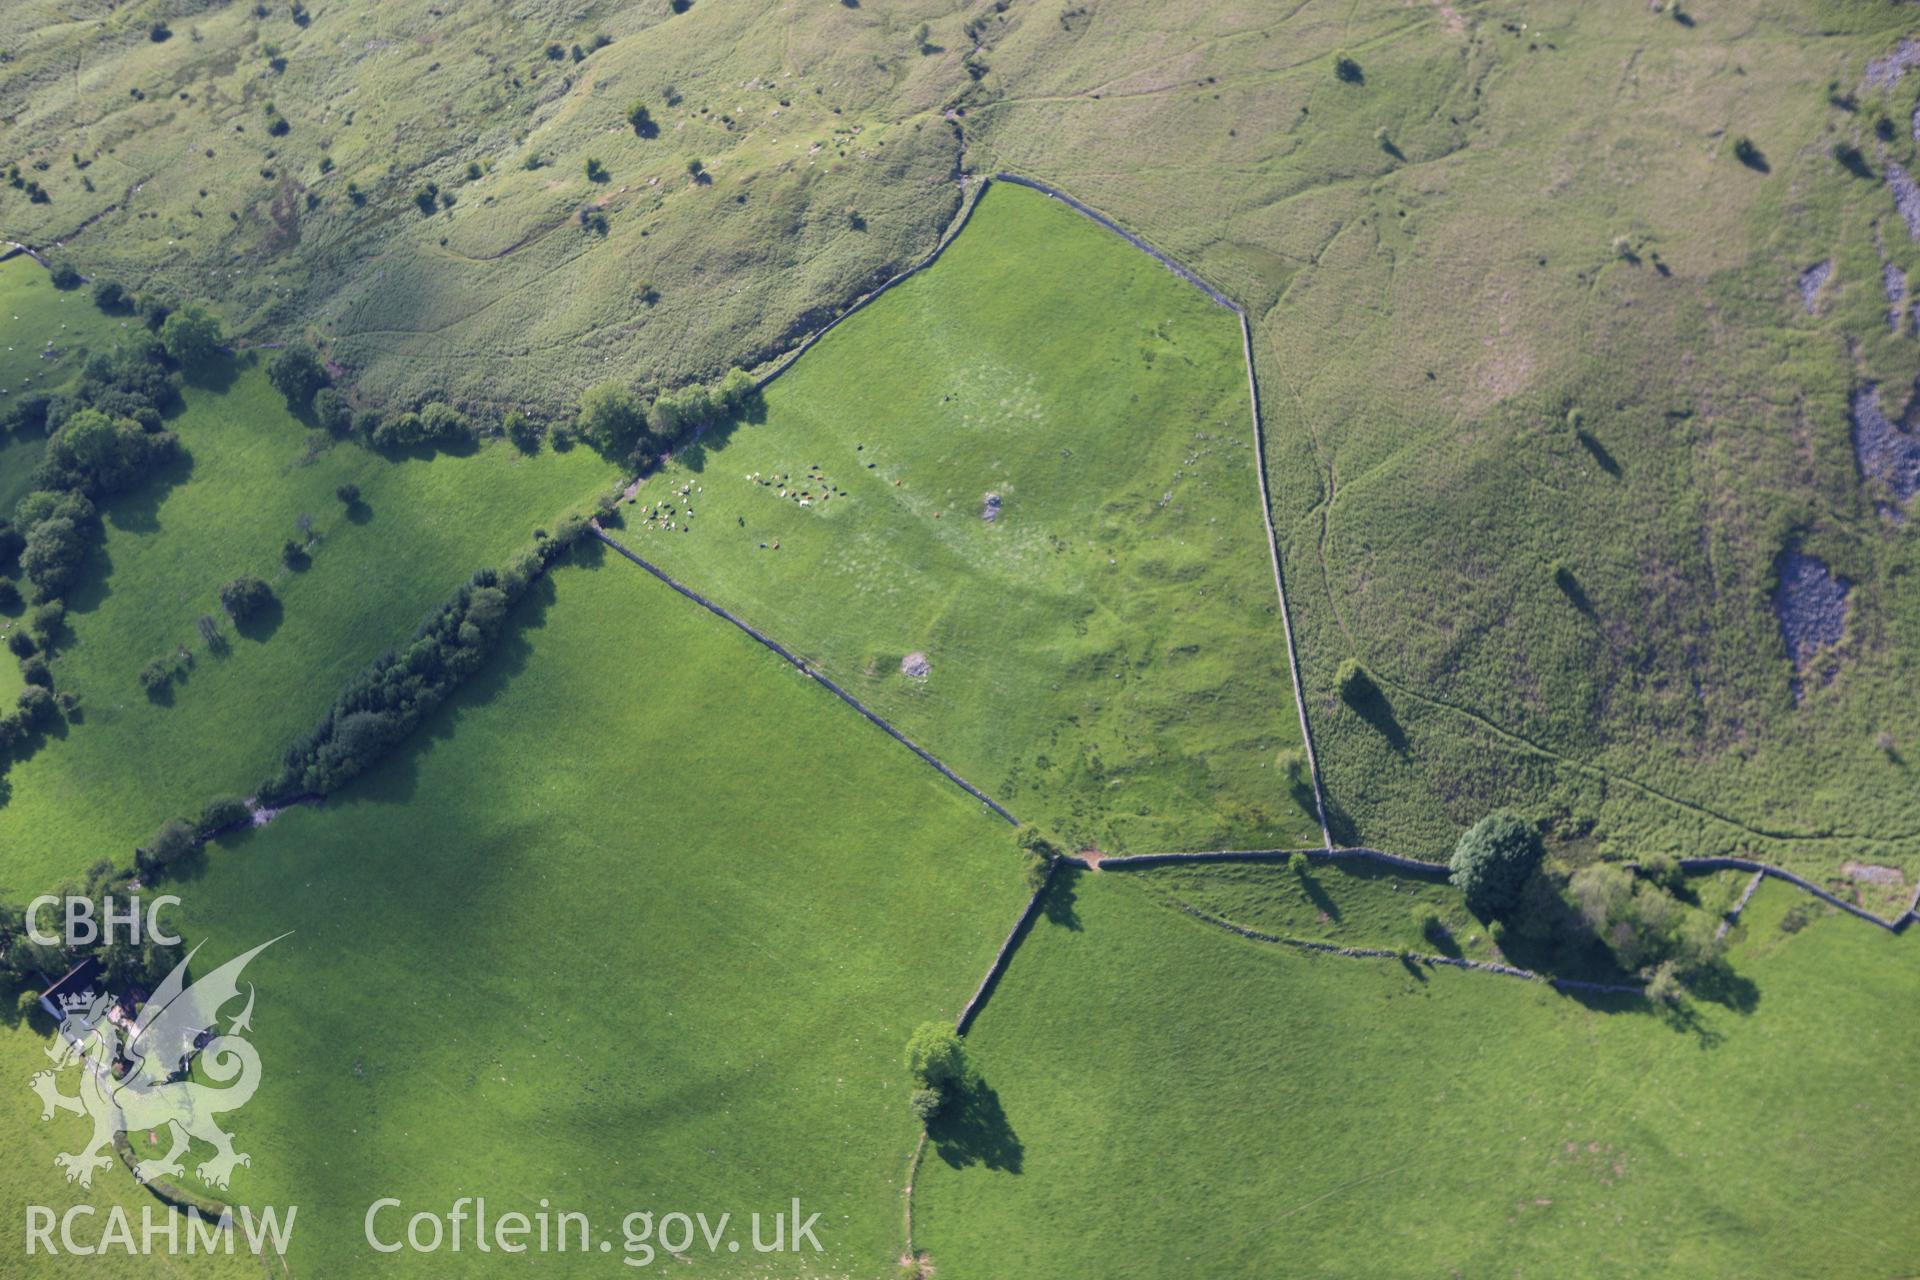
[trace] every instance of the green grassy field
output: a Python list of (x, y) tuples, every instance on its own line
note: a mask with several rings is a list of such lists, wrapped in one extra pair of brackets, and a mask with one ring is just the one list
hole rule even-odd
[[(1051, 199), (1012, 187), (993, 187), (942, 260), (839, 327), (767, 390), (765, 417), (696, 448), (642, 485), (620, 538), (807, 657), (1024, 819), (1054, 828), (1071, 843), (1130, 850), (1314, 843), (1310, 793), (1290, 786), (1281, 758), (1300, 738), (1261, 522), (1237, 324), (1231, 314), (1137, 250)], [(902, 670), (913, 653), (931, 668), (923, 677)]]
[[(0, 1199), (9, 1209), (0, 1222), (0, 1246), (6, 1250), (9, 1268), (19, 1274), (54, 1277), (189, 1277), (206, 1280), (261, 1276), (260, 1264), (244, 1256), (174, 1257), (163, 1252), (135, 1258), (125, 1256), (85, 1257), (39, 1251), (28, 1258), (24, 1233), (26, 1206), (45, 1206), (60, 1214), (81, 1203), (93, 1206), (96, 1216), (75, 1218), (75, 1235), (81, 1241), (97, 1240), (114, 1206), (123, 1209), (138, 1239), (144, 1209), (158, 1222), (168, 1211), (115, 1164), (86, 1191), (68, 1185), (54, 1163), (56, 1153), (74, 1151), (85, 1141), (88, 1131), (74, 1116), (61, 1117), (71, 1124), (50, 1124), (39, 1121), (39, 1102), (26, 1088), (31, 1075), (49, 1066), (44, 1051), (51, 1042), (37, 1014), (34, 1025), (17, 1021), (9, 1008), (5, 1025), (0, 1025), (0, 1070), (8, 1084), (0, 1108), (6, 1116), (11, 1138), (8, 1158), (0, 1164)], [(70, 1094), (75, 1088), (70, 1075), (61, 1088)]]
[[(220, 389), (187, 387), (186, 408), (170, 422), (192, 459), (104, 507), (107, 536), (69, 601), (68, 637), (52, 667), (57, 688), (80, 696), (82, 713), (7, 772), (0, 826), (0, 894), (20, 902), (105, 857), (127, 865), (135, 845), (168, 816), (194, 813), (215, 793), (249, 794), (294, 737), (309, 728), (347, 678), (392, 644), (476, 569), (497, 562), (529, 541), (534, 530), (615, 477), (602, 461), (586, 449), (528, 458), (501, 442), (469, 456), (391, 462), (350, 443), (321, 447), (289, 413), (260, 370), (249, 363), (224, 370)], [(280, 606), (238, 632), (218, 607), (218, 585), (244, 571), (271, 582)], [(183, 647), (193, 653), (191, 669), (156, 699), (141, 689), (139, 670)], [(301, 514), (312, 515), (317, 539), (303, 568), (286, 568), (279, 553)], [(205, 613), (218, 618), (228, 651), (219, 654), (201, 638), (195, 621)], [(362, 501), (350, 511), (334, 495), (338, 485), (357, 483)]]
[[(526, 630), (387, 768), (317, 810), (301, 810), (210, 854), (182, 886), (187, 937), (228, 955), (292, 929), (248, 970), (260, 991), (255, 1027), (266, 1083), (234, 1123), (255, 1161), (234, 1186), (251, 1203), (300, 1204), (293, 1275), (357, 1275), (378, 1261), (361, 1242), (361, 1216), (381, 1194), (444, 1212), (456, 1195), (486, 1194), (495, 1213), (551, 1203), (587, 1212), (613, 1238), (626, 1211), (734, 1213), (771, 1212), (796, 1196), (821, 1215), (822, 1255), (778, 1259), (777, 1275), (881, 1275), (898, 1249), (902, 1178), (915, 1131), (898, 1054), (914, 1024), (957, 1014), (1025, 897), (1018, 856), (1004, 824), (784, 663), (619, 560), (594, 569), (566, 567), (519, 614)], [(769, 1261), (743, 1248), (744, 1258), (699, 1259), (703, 1271), (769, 1275)], [(540, 1275), (606, 1269), (598, 1256), (541, 1258)], [(395, 1274), (446, 1275), (446, 1254), (395, 1260)], [(465, 1255), (459, 1274), (504, 1274), (500, 1263)], [(18, 1221), (0, 1220), (0, 1250), (11, 1250)]]
[(1916, 959), (1911, 943), (1832, 912), (1790, 935), (1779, 922), (1801, 895), (1771, 884), (1754, 896), (1734, 957), (1751, 1009), (1699, 1004), (1685, 1022), (1653, 1015), (1641, 1003), (1582, 1003), (1532, 983), (1447, 969), (1324, 956), (1246, 941), (1160, 905), (1133, 873), (1080, 874), (1053, 914), (1072, 924), (1038, 924), (967, 1043), (993, 1099), (936, 1133), (915, 1188), (915, 1237), (942, 1277), (1210, 1275), (1888, 1276), (1908, 1269), (1917, 1226), (1912, 1144), (1904, 1139), (1918, 1049), (1913, 1028), (1886, 1015), (1913, 991)]

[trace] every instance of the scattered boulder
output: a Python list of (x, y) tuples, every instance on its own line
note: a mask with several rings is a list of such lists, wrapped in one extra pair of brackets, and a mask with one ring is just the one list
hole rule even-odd
[(1805, 269), (1798, 277), (1798, 290), (1805, 309), (1809, 314), (1815, 313), (1817, 295), (1832, 273), (1833, 267), (1831, 260), (1826, 260), (1815, 264)]
[(931, 666), (924, 652), (916, 651), (909, 654), (902, 660), (900, 669), (903, 675), (911, 678), (922, 679), (930, 675)]
[(996, 492), (989, 492), (984, 495), (981, 517), (984, 521), (991, 523), (997, 520), (1001, 506), (1001, 496)]

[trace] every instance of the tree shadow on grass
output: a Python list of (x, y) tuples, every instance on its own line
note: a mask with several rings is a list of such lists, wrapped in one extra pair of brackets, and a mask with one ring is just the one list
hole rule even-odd
[(1338, 923), (1342, 917), (1338, 905), (1319, 883), (1316, 877), (1306, 864), (1302, 863), (1301, 867), (1297, 874), (1298, 883), (1313, 905), (1332, 921)]
[(220, 353), (182, 373), (183, 383), (190, 388), (219, 394), (229, 391), (242, 372), (252, 367), (257, 359), (252, 353)]
[(996, 1091), (979, 1075), (970, 1073), (956, 1094), (927, 1127), (937, 1155), (952, 1168), (961, 1169), (976, 1165), (1017, 1175), (1022, 1172), (1024, 1148), (1003, 1110)]
[(112, 594), (111, 579), (113, 568), (112, 559), (104, 543), (93, 539), (83, 557), (73, 585), (63, 597), (68, 616), (89, 614), (99, 609)]
[(1555, 585), (1572, 605), (1582, 614), (1590, 618), (1595, 616), (1594, 606), (1583, 588), (1570, 569), (1561, 565), (1554, 572), (1553, 580)]
[(759, 424), (766, 420), (766, 406), (762, 394), (755, 392), (740, 412), (728, 415), (709, 424), (695, 437), (675, 450), (674, 459), (687, 470), (697, 474), (703, 472), (709, 459), (708, 455), (723, 449), (735, 430), (743, 423)]
[(1075, 866), (1060, 866), (1055, 871), (1042, 900), (1041, 915), (1050, 924), (1078, 932), (1082, 926), (1076, 909), (1077, 899), (1077, 883), (1082, 870)]
[(1617, 479), (1621, 477), (1622, 471), (1618, 462), (1598, 439), (1585, 430), (1581, 430), (1576, 433), (1576, 438), (1598, 465), (1610, 476)]
[(161, 527), (158, 517), (159, 509), (173, 488), (187, 482), (191, 477), (193, 462), (191, 455), (183, 448), (179, 456), (165, 466), (150, 473), (133, 489), (112, 499), (103, 510), (103, 518), (117, 530), (147, 534), (158, 532)]
[(1425, 942), (1438, 954), (1452, 958), (1460, 958), (1463, 953), (1457, 941), (1441, 920), (1437, 917), (1429, 917), (1422, 926), (1422, 935)]
[(1366, 692), (1347, 700), (1347, 705), (1364, 721), (1384, 738), (1387, 744), (1395, 753), (1403, 756), (1407, 754), (1408, 740), (1383, 690), (1375, 686)]

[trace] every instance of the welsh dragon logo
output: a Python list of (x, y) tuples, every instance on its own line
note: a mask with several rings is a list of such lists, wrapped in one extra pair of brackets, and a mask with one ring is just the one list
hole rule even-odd
[[(133, 1172), (141, 1182), (182, 1173), (181, 1160), (196, 1139), (214, 1147), (214, 1156), (195, 1167), (198, 1177), (224, 1190), (236, 1166), (250, 1164), (249, 1156), (235, 1149), (232, 1136), (215, 1123), (217, 1114), (238, 1109), (254, 1095), (262, 1072), (258, 1053), (240, 1033), (249, 1031), (255, 993), (248, 983), (245, 1006), (221, 1032), (217, 1024), (221, 1008), (241, 996), (239, 978), (247, 963), (278, 938), (240, 955), (189, 985), (186, 972), (198, 946), (170, 972), (131, 1022), (116, 1015), (111, 994), (89, 992), (60, 1000), (63, 1015), (55, 1045), (45, 1051), (55, 1067), (35, 1074), (30, 1083), (43, 1102), (42, 1121), (62, 1110), (93, 1119), (92, 1140), (79, 1151), (54, 1157), (69, 1182), (90, 1188), (94, 1171), (113, 1162), (109, 1149), (120, 1132), (168, 1131), (172, 1145), (163, 1157), (138, 1161)], [(57, 1088), (58, 1073), (76, 1066), (82, 1068), (77, 1096), (63, 1093)], [(225, 1087), (213, 1087), (188, 1078), (196, 1055), (200, 1073)]]

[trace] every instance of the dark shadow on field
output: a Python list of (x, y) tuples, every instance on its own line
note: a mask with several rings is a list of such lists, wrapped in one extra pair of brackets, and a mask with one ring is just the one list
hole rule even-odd
[(284, 620), (284, 607), (276, 595), (258, 607), (243, 621), (236, 621), (234, 625), (235, 631), (244, 638), (260, 643), (266, 642), (279, 630)]
[(147, 473), (133, 490), (116, 496), (104, 505), (103, 518), (115, 528), (126, 532), (157, 533), (161, 527), (158, 517), (159, 508), (174, 487), (185, 483), (190, 479), (193, 468), (192, 456), (183, 448), (180, 456), (164, 467)]
[(111, 594), (112, 561), (104, 544), (94, 539), (83, 557), (73, 586), (64, 597), (67, 614), (71, 616), (91, 613), (98, 609)]
[(1431, 917), (1423, 923), (1422, 936), (1428, 946), (1432, 947), (1435, 953), (1452, 958), (1461, 958), (1462, 951), (1453, 935), (1437, 917)]
[(937, 1155), (951, 1167), (959, 1169), (976, 1165), (1017, 1175), (1022, 1172), (1024, 1148), (1005, 1115), (996, 1091), (980, 1076), (970, 1073), (956, 1094), (927, 1127)]
[(1397, 957), (1408, 974), (1424, 985), (1429, 979), (1422, 964), (1415, 960), (1412, 956), (1402, 953)]
[(675, 450), (673, 456), (684, 468), (697, 474), (704, 470), (709, 454), (723, 449), (733, 433), (743, 422), (757, 424), (766, 421), (766, 407), (763, 395), (756, 392), (740, 413), (730, 415), (707, 426), (697, 437)]
[(477, 434), (467, 434), (448, 441), (427, 441), (404, 447), (377, 448), (368, 443), (369, 451), (395, 464), (428, 461), (440, 456), (469, 457), (477, 453), (482, 446)]
[(1303, 773), (1290, 777), (1288, 790), (1290, 799), (1303, 815), (1311, 819), (1317, 814), (1314, 794), (1309, 778)]
[(1408, 740), (1384, 691), (1375, 686), (1363, 694), (1347, 700), (1347, 705), (1371, 727), (1382, 736), (1395, 753), (1403, 756), (1407, 754)]
[(1298, 859), (1299, 865), (1296, 875), (1298, 883), (1313, 905), (1333, 922), (1338, 923), (1342, 917), (1338, 905), (1319, 883), (1308, 862)]
[(1354, 846), (1362, 844), (1359, 829), (1352, 816), (1332, 795), (1324, 777), (1322, 783), (1322, 795), (1328, 832), (1334, 844), (1341, 846)]
[(251, 353), (220, 353), (210, 359), (182, 372), (182, 381), (188, 387), (222, 394), (231, 388), (242, 372), (252, 367), (257, 357)]
[(1579, 582), (1570, 569), (1563, 566), (1556, 569), (1553, 578), (1554, 584), (1574, 607), (1581, 613), (1591, 618), (1596, 614), (1590, 599)]
[(1695, 978), (1689, 988), (1692, 994), (1700, 999), (1721, 1005), (1743, 1015), (1751, 1015), (1757, 1008), (1761, 996), (1756, 983), (1723, 964)]
[(1048, 923), (1078, 932), (1082, 926), (1076, 909), (1078, 880), (1083, 871), (1077, 866), (1061, 866), (1055, 872), (1046, 890), (1041, 906), (1041, 913)]
[(1617, 479), (1623, 474), (1617, 461), (1597, 438), (1584, 430), (1576, 431), (1576, 438), (1600, 467), (1610, 476)]
[(357, 526), (366, 525), (373, 518), (373, 509), (362, 499), (356, 498), (353, 502), (344, 506), (344, 515), (349, 522)]

